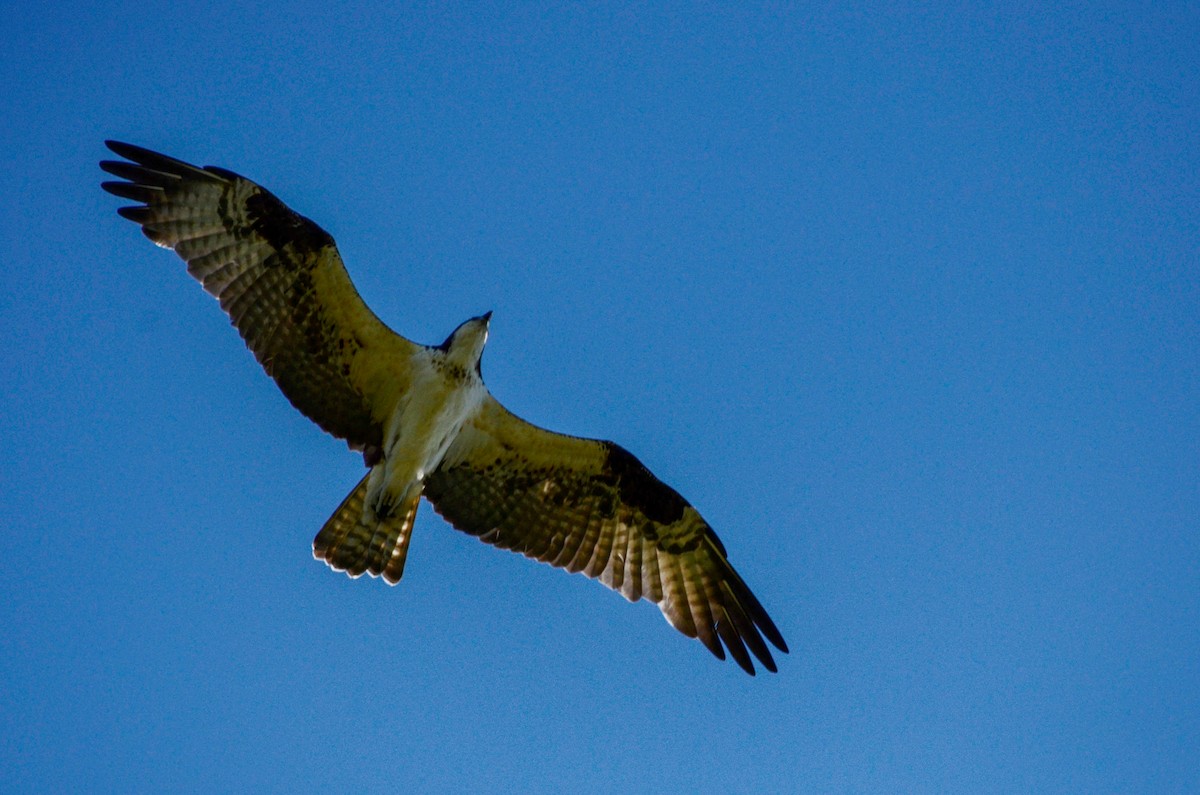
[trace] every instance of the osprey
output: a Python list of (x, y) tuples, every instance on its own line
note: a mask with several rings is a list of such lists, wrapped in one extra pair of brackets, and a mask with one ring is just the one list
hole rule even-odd
[(747, 673), (755, 674), (748, 650), (772, 673), (777, 669), (763, 637), (787, 653), (781, 634), (729, 561), (724, 546), (696, 509), (618, 444), (555, 433), (530, 424), (506, 410), (484, 387), (480, 368), (491, 312), (465, 321), (438, 347), (416, 344), (390, 330), (361, 300), (328, 233), (255, 183), (219, 166), (198, 167), (131, 144), (108, 141), (106, 146), (126, 161), (102, 161), (101, 169), (126, 181), (103, 182), (102, 189), (140, 204), (117, 209), (157, 245), (174, 250), (187, 264), (187, 269), (220, 304), (256, 358), (297, 410), (363, 455), (368, 471), (324, 525), (313, 542), (313, 555), (354, 578), (366, 573), (394, 584), (401, 578), (421, 496), (454, 527), (493, 545), (594, 578), (633, 601), (643, 598), (656, 602), (671, 625), (725, 660), (725, 648)]

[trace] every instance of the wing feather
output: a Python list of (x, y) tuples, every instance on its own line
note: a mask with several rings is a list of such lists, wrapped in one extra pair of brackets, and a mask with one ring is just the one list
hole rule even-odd
[(596, 540), (589, 559), (580, 570), (587, 576), (594, 579), (601, 578), (607, 567), (612, 554), (612, 546), (615, 535), (612, 531), (606, 531), (602, 521), (592, 520), (596, 530)]
[(784, 653), (788, 649), (774, 624), (729, 563), (723, 545), (697, 511), (679, 495), (652, 475), (635, 457), (613, 443), (567, 436), (543, 430), (516, 417), (489, 396), (477, 416), (461, 432), (438, 468), (426, 478), (425, 496), (453, 526), (499, 548), (513, 550), (571, 572), (582, 572), (635, 601), (643, 597), (658, 604), (669, 623), (685, 635), (699, 639), (714, 656), (725, 660), (726, 650), (743, 669), (754, 674), (750, 652), (770, 671), (777, 670), (763, 636)]
[(331, 237), (315, 223), (299, 215), (259, 185), (226, 169), (210, 166), (201, 168), (134, 145), (109, 141), (106, 145), (125, 161), (102, 161), (103, 170), (125, 181), (102, 183), (104, 190), (142, 205), (117, 209), (122, 216), (141, 225), (146, 236), (159, 245), (173, 249), (187, 264), (187, 269), (220, 304), (253, 354), (295, 407), (329, 433), (345, 439), (355, 449), (380, 445), (386, 415), (408, 383), (407, 362), (419, 347), (391, 331), (368, 308), (355, 290)]
[(661, 549), (657, 553), (660, 560), (660, 570), (665, 568), (667, 575), (665, 584), (667, 593), (666, 598), (669, 608), (666, 612), (668, 620), (678, 630), (689, 637), (697, 638), (698, 630), (692, 612), (686, 589), (686, 581), (678, 560), (669, 557)]
[[(624, 558), (624, 582), (622, 593), (628, 601), (635, 602), (643, 598), (643, 575), (646, 574), (646, 580), (658, 584), (657, 557), (652, 548), (648, 563), (643, 567), (643, 554), (644, 546), (641, 539), (630, 525), (622, 523), (625, 541)], [(647, 595), (656, 605), (662, 601), (661, 586), (656, 593), (653, 588)]]

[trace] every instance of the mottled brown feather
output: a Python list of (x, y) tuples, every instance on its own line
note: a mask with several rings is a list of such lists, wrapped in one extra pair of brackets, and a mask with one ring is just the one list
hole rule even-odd
[(571, 571), (581, 571), (635, 601), (642, 597), (658, 603), (669, 623), (685, 635), (699, 639), (717, 658), (724, 659), (726, 649), (746, 672), (755, 672), (747, 648), (771, 672), (776, 666), (762, 636), (784, 652), (788, 650), (778, 630), (729, 563), (719, 539), (691, 505), (655, 477), (633, 456), (615, 444), (549, 432), (522, 421), (489, 396), (477, 417), (465, 427), (439, 467), (425, 479), (425, 496), (453, 526), (486, 542)]
[(110, 149), (128, 161), (103, 161), (102, 169), (127, 181), (102, 183), (106, 191), (144, 204), (118, 209), (121, 215), (142, 225), (144, 233), (157, 244), (172, 249), (187, 262), (189, 273), (217, 298), (253, 354), (296, 408), (331, 434), (346, 439), (353, 449), (380, 445), (385, 413), (407, 384), (406, 363), (417, 346), (388, 329), (363, 302), (351, 282), (331, 237), (316, 224), (292, 211), (276, 197), (253, 182), (227, 170), (214, 167), (201, 168), (130, 144), (107, 142)]

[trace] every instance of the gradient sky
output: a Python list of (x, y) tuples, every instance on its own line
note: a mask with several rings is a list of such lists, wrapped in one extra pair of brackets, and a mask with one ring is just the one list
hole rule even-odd
[[(524, 5), (296, 4), (266, 8), (209, 0), (165, 3), (5, 3), (0, 10), (0, 143), (9, 160), (0, 173), (0, 502), (5, 552), (0, 561), (0, 791), (423, 791), (1200, 792), (1200, 158), (1200, 15), (1194, 2), (1013, 9), (930, 5)], [(423, 507), (402, 584), (350, 579), (311, 559), (310, 539), (361, 474), (361, 459), (292, 410), (175, 255), (152, 247), (98, 187), (106, 137), (247, 174), (332, 233), (364, 298), (390, 326), (418, 341), (439, 343), (464, 317), (495, 310), (483, 371), (494, 394), (520, 415), (556, 430), (619, 440), (700, 508), (790, 643), (777, 675), (747, 676), (669, 628), (655, 608), (459, 534)]]

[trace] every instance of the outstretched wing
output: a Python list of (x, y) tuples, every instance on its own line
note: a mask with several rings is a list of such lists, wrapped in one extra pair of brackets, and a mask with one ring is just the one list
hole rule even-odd
[(363, 302), (351, 282), (330, 235), (257, 184), (228, 170), (208, 165), (202, 168), (129, 144), (109, 141), (106, 146), (128, 161), (103, 161), (100, 168), (126, 181), (102, 183), (104, 190), (142, 204), (117, 210), (124, 217), (140, 224), (145, 235), (158, 245), (173, 249), (187, 264), (187, 269), (219, 303), (259, 362), (297, 409), (331, 434), (346, 439), (353, 449), (379, 447), (386, 413), (407, 384), (407, 362), (417, 346), (388, 329)]
[(644, 597), (658, 604), (668, 621), (683, 634), (699, 639), (718, 659), (725, 659), (725, 647), (746, 672), (755, 673), (747, 648), (772, 672), (777, 669), (763, 636), (783, 652), (788, 649), (776, 626), (729, 562), (723, 545), (698, 512), (671, 488), (657, 479), (631, 453), (611, 442), (584, 439), (546, 431), (519, 419), (488, 395), (478, 416), (462, 430), (436, 471), (427, 476), (424, 493), (438, 512), (457, 528), (486, 542), (599, 580), (633, 602)]

